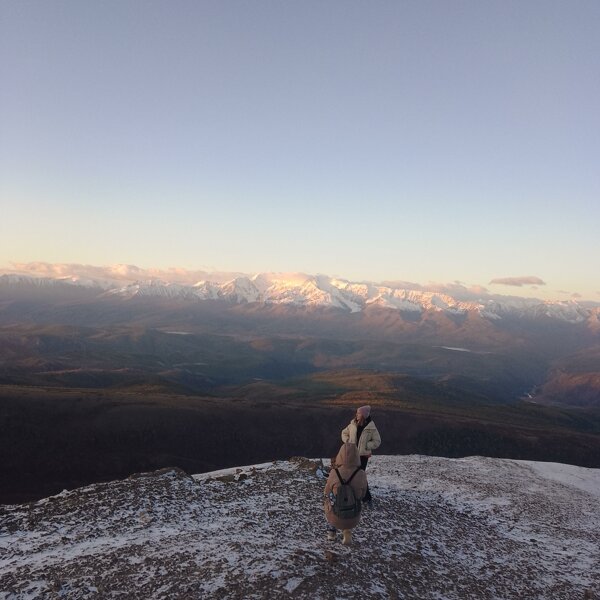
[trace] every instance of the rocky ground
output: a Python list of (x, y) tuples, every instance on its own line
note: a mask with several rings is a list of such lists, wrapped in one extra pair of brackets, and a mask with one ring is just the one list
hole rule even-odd
[(600, 470), (556, 464), (481, 458), (452, 459), (418, 456), (377, 456), (369, 464), (368, 474), (375, 501), (372, 509), (365, 509), (351, 548), (326, 540), (321, 498), (326, 469), (319, 460), (296, 459), (190, 477), (179, 470), (164, 470), (70, 491), (31, 504), (0, 507), (0, 599), (31, 598), (216, 598), (404, 598), (437, 599), (538, 598), (561, 600), (600, 598)]

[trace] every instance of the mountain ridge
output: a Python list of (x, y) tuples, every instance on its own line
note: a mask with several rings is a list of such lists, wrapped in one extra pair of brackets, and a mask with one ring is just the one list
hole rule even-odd
[(190, 284), (158, 279), (124, 281), (101, 278), (62, 275), (58, 277), (38, 276), (28, 274), (6, 273), (0, 275), (0, 289), (50, 289), (82, 288), (95, 293), (100, 298), (107, 297), (126, 300), (141, 298), (158, 298), (198, 302), (205, 300), (222, 300), (232, 304), (262, 304), (335, 309), (350, 313), (364, 312), (370, 306), (410, 314), (420, 315), (426, 312), (440, 312), (461, 317), (475, 312), (490, 321), (513, 317), (530, 320), (549, 319), (575, 324), (587, 323), (591, 329), (600, 331), (600, 306), (593, 306), (573, 300), (553, 301), (484, 294), (467, 299), (461, 299), (444, 291), (428, 291), (406, 288), (390, 287), (371, 282), (354, 282), (322, 275), (260, 273), (251, 277), (244, 275), (223, 281), (206, 279)]

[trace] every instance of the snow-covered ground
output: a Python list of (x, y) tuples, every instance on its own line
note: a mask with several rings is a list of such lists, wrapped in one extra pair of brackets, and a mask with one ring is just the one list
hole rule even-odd
[(421, 599), (538, 598), (551, 599), (600, 598), (600, 470), (558, 464), (483, 458), (452, 459), (418, 456), (375, 456), (369, 465), (368, 475), (375, 501), (372, 509), (365, 509), (351, 548), (326, 540), (321, 498), (326, 470), (318, 460), (295, 459), (189, 477), (179, 470), (166, 470), (71, 491), (31, 504), (0, 507), (0, 598), (245, 598), (417, 598)]

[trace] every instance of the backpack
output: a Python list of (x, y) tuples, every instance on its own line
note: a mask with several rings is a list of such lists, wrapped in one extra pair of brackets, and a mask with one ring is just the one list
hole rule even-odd
[(361, 500), (357, 498), (353, 489), (349, 484), (357, 472), (361, 470), (359, 466), (354, 472), (347, 481), (344, 481), (337, 468), (335, 470), (341, 485), (338, 487), (334, 502), (332, 506), (333, 513), (338, 517), (342, 519), (350, 519), (359, 516), (361, 511)]

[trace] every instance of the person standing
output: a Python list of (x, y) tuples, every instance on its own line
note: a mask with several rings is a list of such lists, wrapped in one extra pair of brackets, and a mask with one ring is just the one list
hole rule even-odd
[[(344, 443), (332, 463), (331, 469), (324, 490), (324, 505), (325, 515), (328, 523), (327, 538), (331, 541), (336, 540), (337, 530), (341, 530), (343, 534), (342, 544), (349, 546), (352, 542), (352, 529), (358, 525), (360, 518), (360, 504), (365, 495), (368, 488), (366, 473), (362, 470), (358, 450), (355, 444)], [(346, 510), (340, 510), (340, 500), (339, 495), (350, 497), (342, 492), (342, 487), (345, 483), (352, 488), (353, 496), (350, 501), (351, 506), (343, 503), (346, 509), (350, 508), (349, 514)]]
[[(372, 451), (377, 449), (381, 443), (381, 438), (376, 426), (370, 416), (371, 406), (367, 405), (358, 408), (355, 416), (346, 428), (342, 429), (341, 438), (344, 443), (350, 442), (356, 444), (360, 457), (361, 467), (365, 472), (369, 458), (372, 456)], [(372, 499), (370, 491), (367, 486), (367, 490), (364, 500), (367, 505), (371, 505)]]

